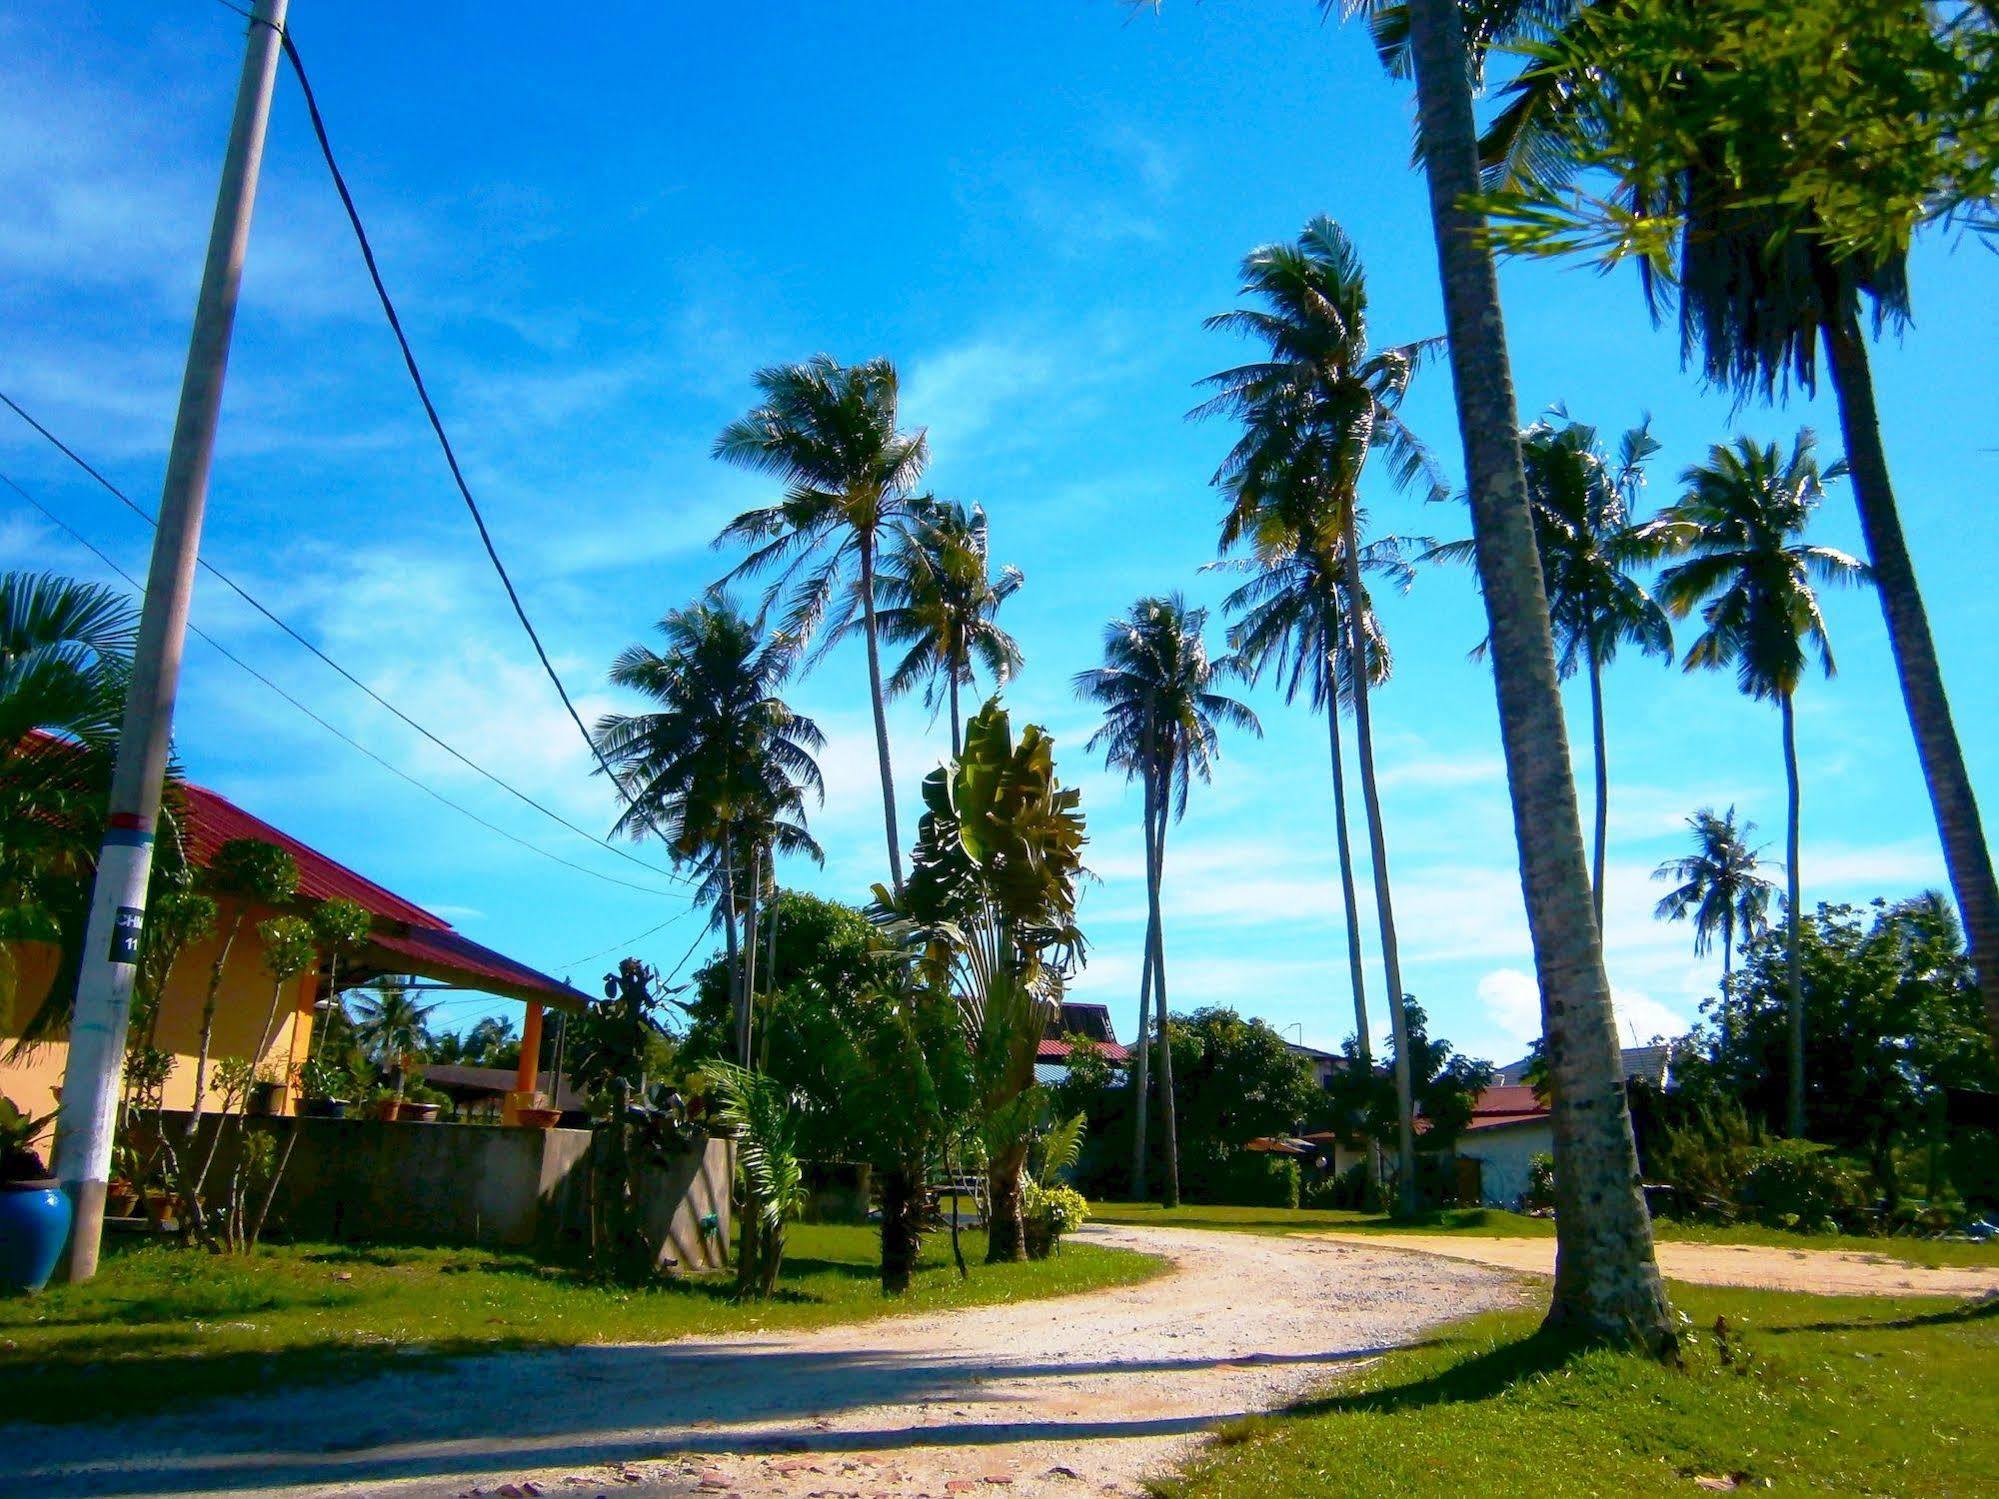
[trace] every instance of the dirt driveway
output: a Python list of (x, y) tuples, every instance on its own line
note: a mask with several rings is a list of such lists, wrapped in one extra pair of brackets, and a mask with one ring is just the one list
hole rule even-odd
[(1173, 1468), (1215, 1421), (1287, 1403), (1336, 1372), (1456, 1316), (1518, 1299), (1518, 1278), (1471, 1264), (1416, 1275), (1409, 1255), (1385, 1246), (1167, 1229), (1095, 1228), (1090, 1238), (1167, 1256), (1175, 1274), (1099, 1295), (888, 1320), (815, 1332), (485, 1356), (329, 1387), (282, 1390), (113, 1426), (0, 1427), (0, 1494), (553, 1495), (957, 1495), (1081, 1496), (1134, 1493), (1141, 1476)]
[[(1925, 1267), (1866, 1253), (1774, 1247), (1661, 1241), (1655, 1248), (1665, 1278), (1696, 1284), (1777, 1289), (1828, 1295), (1910, 1295), (1970, 1297), (1999, 1293), (1999, 1267)], [(1481, 1237), (1412, 1233), (1316, 1234), (1312, 1236), (1341, 1244), (1391, 1247), (1518, 1272), (1553, 1275), (1555, 1247), (1553, 1238)]]

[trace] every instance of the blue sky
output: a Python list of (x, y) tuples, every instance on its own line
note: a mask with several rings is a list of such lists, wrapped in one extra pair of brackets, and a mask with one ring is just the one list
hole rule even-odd
[[(1089, 763), (1070, 677), (1094, 661), (1102, 622), (1141, 594), (1176, 589), (1218, 606), (1211, 472), (1229, 432), (1184, 420), (1197, 380), (1241, 352), (1199, 320), (1232, 304), (1241, 255), (1327, 211), (1352, 233), (1370, 270), (1376, 337), (1394, 342), (1442, 331), (1421, 183), (1406, 168), (1410, 105), (1355, 30), (1322, 26), (1306, 0), (1228, 0), (1131, 18), (1112, 0), (983, 9), (900, 3), (736, 6), (298, 3), (292, 19), (352, 187), (502, 551), (587, 716), (609, 708), (608, 659), (730, 564), (707, 545), (724, 519), (772, 490), (707, 458), (714, 432), (749, 405), (754, 368), (819, 352), (897, 361), (909, 425), (929, 427), (936, 490), (986, 504), (997, 554), (1028, 574), (1008, 619), (1029, 660), (1008, 701), (1049, 728), (1091, 815), (1090, 965), (1076, 988), (1132, 1029), (1143, 904), (1135, 796)], [(223, 417), (205, 551), (392, 700), (585, 826), (608, 826), (614, 810), (506, 610), (399, 367), (288, 77), (281, 79)], [(240, 48), (241, 22), (213, 3), (104, 4), (66, 11), (0, 0), (0, 383), (149, 504), (156, 498)], [(463, 820), (341, 745), (199, 643), (192, 642), (177, 732), (191, 774), (506, 952), (591, 984), (609, 948), (685, 909), (669, 888), (542, 820), (423, 743), (204, 579), (195, 619), (367, 745), (522, 837), (656, 894), (573, 874)], [(1468, 576), (1440, 571), (1384, 606), (1398, 673), (1377, 699), (1378, 751), (1407, 985), (1464, 1049), (1507, 1061), (1538, 1029), (1488, 671), (1465, 657), (1484, 625)], [(1262, 692), (1263, 740), (1237, 740), (1172, 837), (1166, 898), (1175, 1007), (1227, 1002), (1327, 1046), (1350, 1029), (1321, 724)], [(1898, 489), (1976, 784), (1994, 800), (1993, 598), (1997, 261), (1973, 247), (1929, 246), (1915, 262), (1916, 327), (1878, 350), (1879, 396)], [(1776, 715), (1710, 678), (1629, 659), (1609, 679), (1613, 783), (1607, 958), (1627, 1032), (1677, 1029), (1714, 981), (1681, 928), (1653, 922), (1651, 867), (1679, 849), (1688, 812), (1734, 801), (1781, 850), (1783, 798)], [(1674, 336), (1646, 323), (1631, 276), (1512, 264), (1502, 274), (1523, 418), (1556, 401), (1612, 432), (1650, 411), (1662, 442), (1651, 499), (1713, 440), (1814, 426), (1839, 450), (1829, 403), (1732, 409), (1679, 371)], [(1841, 676), (1800, 699), (1806, 900), (1908, 893), (1943, 875), (1874, 600), (1856, 593), (1829, 602)], [(885, 872), (859, 648), (840, 651), (792, 695), (827, 730), (826, 866), (785, 876), (850, 899)], [(0, 468), (139, 572), (149, 533), (9, 418), (0, 421)], [(0, 492), (0, 565), (100, 574), (88, 556)], [(912, 702), (891, 718), (905, 821), (946, 733)], [(1459, 464), (1445, 373), (1419, 380), (1406, 413), (1453, 475)], [(1375, 485), (1367, 500), (1383, 529), (1461, 535), (1464, 519)], [(665, 968), (687, 951), (698, 917), (636, 944)], [(1849, 497), (1836, 490), (1817, 537), (1858, 549)]]

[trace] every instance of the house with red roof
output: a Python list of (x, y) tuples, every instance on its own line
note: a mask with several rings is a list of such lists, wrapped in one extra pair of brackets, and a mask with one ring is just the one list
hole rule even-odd
[[(252, 839), (282, 847), (298, 864), (298, 894), (285, 911), (299, 915), (332, 898), (351, 900), (368, 911), (371, 927), (360, 952), (343, 958), (337, 971), (342, 989), (362, 986), (386, 975), (410, 976), (436, 985), (496, 995), (525, 1005), (521, 1067), (516, 1079), (517, 1106), (535, 1098), (542, 1011), (547, 1005), (574, 1012), (587, 1007), (588, 997), (565, 983), (458, 933), (446, 920), (303, 843), (209, 788), (182, 782), (169, 793), (177, 830), (192, 865), (202, 870), (230, 840)], [(267, 970), (256, 924), (282, 912), (218, 894), (219, 918), (215, 934), (189, 945), (175, 963), (161, 998), (151, 1044), (174, 1058), (163, 1095), (166, 1109), (187, 1109), (194, 1101), (196, 1063), (207, 984), (226, 933), (239, 926), (221, 973), (210, 1052), (208, 1108), (220, 1104), (213, 1092), (214, 1061), (228, 1057), (248, 1058), (280, 1085), (277, 1108), (287, 1114), (295, 1109), (299, 1067), (308, 1058), (317, 1007), (328, 998), (325, 973), (313, 969), (278, 987)], [(52, 1112), (67, 1060), (67, 1045), (59, 1039), (24, 1047), (15, 1044), (50, 997), (61, 967), (61, 953), (52, 943), (9, 943), (17, 980), (11, 1004), (0, 1008), (0, 1092), (33, 1115)]]
[(1067, 1075), (1072, 1052), (1079, 1041), (1092, 1045), (1117, 1067), (1125, 1066), (1129, 1059), (1128, 1051), (1116, 1038), (1108, 1006), (1089, 1003), (1063, 1002), (1057, 1014), (1051, 1016), (1037, 1050), (1035, 1080), (1044, 1084), (1058, 1082)]

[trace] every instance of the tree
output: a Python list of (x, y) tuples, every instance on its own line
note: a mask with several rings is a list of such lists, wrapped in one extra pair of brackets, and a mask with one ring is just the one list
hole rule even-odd
[[(1602, 676), (1622, 643), (1670, 661), (1673, 647), (1669, 617), (1631, 572), (1646, 556), (1641, 523), (1632, 519), (1633, 503), (1644, 482), (1643, 465), (1659, 448), (1646, 422), (1623, 433), (1615, 461), (1601, 450), (1594, 427), (1568, 421), (1559, 427), (1542, 420), (1522, 433), (1522, 451), (1541, 567), (1551, 613), (1559, 675), (1566, 680), (1582, 669), (1588, 683), (1594, 756), (1595, 821), (1591, 857), (1591, 884), (1597, 922), (1602, 926), (1608, 819), (1609, 780)], [(1432, 554), (1458, 561), (1470, 557), (1470, 543), (1451, 543)]]
[[(1643, 1201), (1610, 993), (1593, 906), (1553, 649), (1551, 617), (1537, 554), (1495, 266), (1476, 198), (1481, 182), (1472, 89), (1493, 22), (1480, 17), (1478, 52), (1468, 49), (1459, 0), (1409, 0), (1406, 6), (1343, 0), (1340, 9), (1380, 11), (1385, 50), (1416, 78), (1420, 152), (1428, 188), (1473, 526), (1477, 571), (1487, 613), (1503, 747), (1554, 1090), (1551, 1116), (1556, 1158), (1557, 1266), (1547, 1325), (1614, 1342), (1670, 1350), (1675, 1340)], [(1516, 18), (1541, 8), (1519, 0)]]
[[(1808, 1081), (1806, 1123), (1810, 1139), (1870, 1155), (1880, 1189), (1893, 1201), (1898, 1189), (1892, 1146), (1915, 1137), (1946, 1143), (1938, 1106), (1944, 1087), (1999, 1090), (1999, 1061), (1982, 1030), (1980, 1001), (1959, 928), (1944, 897), (1934, 891), (1902, 902), (1822, 905), (1799, 923)], [(1674, 1061), (1675, 1089), (1697, 1104), (1740, 1106), (1753, 1123), (1775, 1125), (1788, 1113), (1787, 1060), (1792, 1034), (1789, 941), (1772, 932), (1747, 942), (1732, 1023), (1703, 1028), (1679, 1048)]]
[(1025, 577), (1017, 567), (1004, 566), (996, 579), (989, 570), (988, 523), (982, 507), (934, 500), (921, 505), (910, 528), (900, 535), (877, 574), (878, 627), (883, 638), (909, 649), (886, 681), (888, 696), (898, 696), (922, 684), (927, 706), (935, 710), (940, 693), (948, 705), (953, 755), (961, 749), (960, 689), (975, 682), (975, 668), (983, 668), (998, 690), (1021, 669), (1023, 657), (1016, 643), (997, 621), (998, 609), (1019, 590)]
[(1854, 583), (1868, 577), (1866, 566), (1842, 552), (1798, 540), (1822, 497), (1825, 478), (1813, 454), (1813, 434), (1801, 431), (1786, 458), (1775, 444), (1760, 446), (1746, 437), (1711, 447), (1707, 463), (1685, 470), (1683, 496), (1645, 529), (1648, 543), (1662, 555), (1683, 557), (1658, 578), (1659, 597), (1677, 619), (1700, 609), (1704, 630), (1684, 654), (1686, 671), (1735, 668), (1739, 689), (1754, 699), (1779, 705), (1787, 790), (1787, 940), (1791, 953), (1792, 1029), (1789, 1126), (1793, 1136), (1803, 1136), (1805, 1091), (1804, 1018), (1796, 936), (1800, 914), (1800, 781), (1796, 754), (1794, 697), (1807, 669), (1807, 648), (1815, 652), (1827, 679), (1836, 670), (1814, 584)]
[(1145, 1187), (1147, 985), (1154, 1005), (1165, 1138), (1166, 1205), (1177, 1205), (1180, 1195), (1176, 1115), (1172, 1080), (1161, 893), (1169, 814), (1184, 815), (1191, 782), (1210, 780), (1223, 726), (1261, 734), (1260, 722), (1246, 705), (1212, 689), (1241, 670), (1233, 659), (1210, 660), (1203, 635), (1208, 611), (1189, 607), (1179, 594), (1141, 599), (1105, 628), (1104, 665), (1076, 675), (1077, 695), (1102, 707), (1105, 720), (1086, 747), (1104, 752), (1108, 767), (1142, 783), (1148, 917), (1134, 1080), (1135, 1108), (1133, 1191), (1142, 1198)]
[[(1676, 304), (1684, 360), (1738, 395), (1816, 389), (1822, 349), (1837, 403), (1861, 527), (1945, 858), (1979, 971), (1999, 973), (1999, 887), (1895, 500), (1875, 402), (1864, 315), (1879, 329), (1907, 324), (1910, 313), (1907, 255), (1916, 232), (1968, 210), (1989, 228), (1999, 141), (1999, 21), (1989, 6), (1803, 0), (1774, 9), (1758, 0), (1625, 0), (1591, 7), (1552, 39), (1516, 88), (1515, 114), (1534, 121), (1501, 177), (1505, 242), (1533, 254), (1587, 254), (1606, 264), (1635, 257), (1653, 316)], [(1999, 982), (1986, 981), (1988, 1027), (1999, 1042)]]
[(892, 886), (900, 889), (902, 874), (877, 616), (877, 562), (884, 537), (903, 533), (911, 513), (911, 492), (928, 460), (926, 436), (898, 431), (899, 380), (892, 364), (881, 357), (848, 367), (820, 354), (802, 364), (765, 368), (754, 377), (763, 400), (746, 415), (726, 427), (714, 443), (716, 457), (783, 481), (787, 491), (780, 503), (744, 512), (726, 525), (717, 542), (742, 541), (753, 549), (730, 577), (781, 569), (765, 600), (766, 609), (788, 589), (792, 596), (781, 633), (803, 646), (833, 608), (836, 626), (858, 605), (864, 635)]
[(355, 1005), (355, 1029), (357, 1038), (367, 1050), (374, 1063), (395, 1075), (395, 1100), (400, 1104), (411, 1073), (422, 1061), (430, 1044), (428, 1021), (439, 1005), (419, 1003), (414, 992), (398, 979), (378, 980), (371, 994)]
[[(322, 991), (322, 1004), (330, 1010), (341, 1005), (340, 965), (343, 959), (357, 955), (366, 942), (373, 921), (370, 913), (357, 902), (336, 897), (323, 901), (313, 909), (308, 918), (317, 944), (326, 958), (326, 976)], [(314, 1045), (314, 1056), (323, 1053), (325, 1034), (330, 1027), (322, 1026)]]
[(231, 839), (220, 846), (204, 872), (204, 884), (214, 895), (231, 900), (230, 920), (210, 969), (201, 1015), (192, 1104), (185, 1129), (187, 1139), (195, 1139), (208, 1092), (208, 1066), (214, 1024), (224, 972), (242, 927), (257, 909), (286, 906), (297, 892), (298, 872), (295, 858), (284, 848), (258, 839)]
[(0, 1019), (8, 1018), (16, 1001), (12, 942), (42, 941), (62, 944), (66, 956), (50, 992), (57, 1012), (8, 1029), (25, 1038), (50, 1036), (66, 1022), (96, 851), (100, 845), (113, 756), (138, 615), (123, 594), (52, 574), (0, 574)]
[(1074, 917), (1086, 835), (1078, 790), (1062, 787), (1055, 771), (1052, 740), (1036, 725), (1025, 725), (1016, 743), (1007, 713), (993, 699), (966, 726), (964, 752), (924, 779), (924, 811), (912, 857), (910, 878), (900, 895), (877, 885), (875, 903), (892, 930), (920, 951), (918, 986), (952, 993), (959, 1006), (976, 1094), (977, 1123), (987, 1160), (989, 1261), (1022, 1260), (1026, 1254), (1021, 1213), (1022, 1172), (1042, 1099), (1034, 1073), (1039, 1044), (1058, 1008), (1064, 971), (1080, 959), (1083, 942)]
[(1695, 957), (1704, 956), (1717, 932), (1722, 943), (1722, 973), (1719, 1021), (1725, 1039), (1730, 1028), (1733, 957), (1738, 940), (1747, 943), (1767, 928), (1767, 907), (1775, 885), (1758, 873), (1760, 851), (1747, 842), (1757, 825), (1746, 821), (1738, 828), (1734, 806), (1719, 816), (1710, 808), (1698, 809), (1688, 820), (1696, 852), (1663, 862), (1655, 869), (1653, 879), (1676, 884), (1655, 906), (1656, 917), (1670, 921), (1692, 919)]
[(613, 684), (641, 693), (657, 706), (650, 712), (602, 716), (594, 733), (601, 751), (623, 786), (628, 805), (613, 830), (636, 838), (649, 831), (663, 838), (675, 860), (705, 870), (723, 920), (731, 973), (735, 975), (736, 1059), (749, 1063), (759, 902), (772, 863), (780, 852), (821, 856), (805, 824), (805, 794), (824, 792), (814, 753), (824, 745), (819, 729), (778, 696), (796, 660), (795, 641), (784, 635), (765, 641), (724, 595), (713, 591), (697, 603), (666, 615), (657, 626), (668, 647), (662, 653), (634, 644), (619, 655), (610, 671)]
[[(1296, 244), (1266, 244), (1243, 261), (1243, 292), (1258, 304), (1209, 318), (1205, 326), (1241, 333), (1266, 345), (1267, 358), (1207, 377), (1216, 393), (1197, 412), (1238, 417), (1245, 429), (1214, 477), (1232, 502), (1221, 527), (1223, 550), (1246, 545), (1266, 566), (1303, 558), (1310, 571), (1338, 589), (1335, 606), (1346, 625), (1345, 653), (1355, 662), (1368, 655), (1371, 670), (1347, 672), (1343, 684), (1350, 690), (1392, 1028), (1399, 1034), (1404, 993), (1383, 822), (1374, 763), (1370, 692), (1373, 662), (1364, 630), (1375, 622), (1363, 583), (1359, 485), (1369, 461), (1378, 453), (1398, 487), (1423, 483), (1433, 498), (1443, 493), (1427, 452), (1399, 417), (1402, 400), (1431, 343), (1374, 348), (1369, 341), (1367, 288), (1357, 249), (1339, 226), (1321, 215), (1310, 222)], [(1414, 1192), (1414, 1138), (1408, 1077), (1397, 1073), (1404, 1109), (1397, 1133), (1405, 1192)]]
[(1322, 1097), (1309, 1067), (1265, 1021), (1243, 1017), (1233, 1009), (1214, 1006), (1174, 1018), (1168, 1028), (1174, 1053), (1173, 1073), (1187, 1193), (1194, 1201), (1217, 1202), (1248, 1141), (1264, 1136), (1296, 1134)]

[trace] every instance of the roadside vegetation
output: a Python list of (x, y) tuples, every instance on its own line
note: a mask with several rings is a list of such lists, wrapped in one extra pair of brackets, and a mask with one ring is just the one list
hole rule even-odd
[(1465, 1492), (1493, 1495), (1671, 1495), (1768, 1487), (1788, 1492), (1970, 1494), (1988, 1489), (1999, 1453), (1999, 1300), (1961, 1306), (1933, 1299), (1839, 1298), (1681, 1287), (1673, 1298), (1681, 1316), (1680, 1366), (1536, 1331), (1536, 1314), (1516, 1310), (1470, 1319), (1417, 1346), (1388, 1355), (1290, 1412), (1233, 1423), (1183, 1477), (1154, 1488), (1173, 1499), (1250, 1494), (1358, 1495)]
[[(729, 1276), (661, 1280), (640, 1289), (602, 1283), (582, 1265), (549, 1264), (521, 1251), (345, 1245), (266, 1245), (256, 1257), (195, 1255), (165, 1244), (122, 1249), (108, 1256), (97, 1278), (84, 1285), (55, 1285), (37, 1297), (0, 1299), (0, 1414), (6, 1419), (60, 1421), (136, 1415), (175, 1402), (368, 1375), (417, 1360), (544, 1346), (650, 1341), (758, 1330), (794, 1330), (897, 1313), (991, 1306), (1135, 1283), (1162, 1272), (1162, 1261), (1133, 1252), (1076, 1243), (1043, 1260), (991, 1266), (969, 1280), (959, 1277), (941, 1240), (920, 1257), (905, 1296), (886, 1300), (875, 1285), (875, 1231), (862, 1226), (794, 1225), (788, 1230), (783, 1291), (765, 1301), (738, 1301)], [(984, 1235), (966, 1231), (967, 1254), (983, 1253)]]

